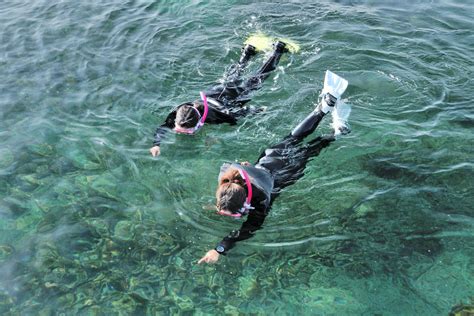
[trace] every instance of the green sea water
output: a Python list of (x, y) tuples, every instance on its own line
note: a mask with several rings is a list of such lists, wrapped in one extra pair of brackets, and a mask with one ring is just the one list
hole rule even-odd
[[(0, 7), (0, 314), (5, 315), (433, 315), (447, 315), (451, 307), (474, 296), (474, 147), (473, 68), (474, 18), (470, 0), (382, 1), (369, 0), (299, 1), (129, 1), (119, 0), (89, 1), (3, 0)], [(277, 197), (262, 229), (251, 239), (241, 242), (215, 265), (196, 265), (197, 260), (233, 229), (239, 228), (241, 222), (216, 215), (207, 205), (213, 204), (219, 166), (226, 161), (255, 161), (262, 150), (281, 139), (314, 108), (328, 68), (350, 81), (344, 97), (353, 110), (350, 120), (353, 133), (339, 139), (308, 164), (304, 177)], [(238, 126), (207, 126), (194, 137), (170, 135), (162, 145), (162, 156), (154, 159), (149, 153), (154, 131), (175, 105), (198, 98), (200, 92), (222, 79), (226, 68), (238, 60), (243, 41), (255, 32), (293, 39), (301, 45), (300, 53), (284, 55), (276, 71), (254, 95), (251, 104), (267, 111), (241, 120)], [(262, 53), (253, 60), (244, 75), (253, 73), (266, 58)], [(330, 117), (314, 134), (330, 131)]]

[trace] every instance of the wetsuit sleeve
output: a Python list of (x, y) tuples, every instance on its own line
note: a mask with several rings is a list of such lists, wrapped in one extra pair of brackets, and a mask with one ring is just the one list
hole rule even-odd
[(158, 127), (155, 132), (154, 137), (153, 145), (156, 146), (160, 146), (161, 141), (163, 138), (170, 130), (174, 128), (176, 115), (176, 109), (175, 109), (168, 115), (165, 121), (165, 123)]
[(262, 205), (257, 207), (249, 213), (247, 220), (243, 223), (240, 229), (231, 231), (228, 236), (224, 237), (214, 249), (221, 254), (226, 254), (230, 249), (234, 247), (236, 242), (252, 238), (256, 231), (260, 229), (264, 222), (265, 218), (267, 214), (267, 210), (265, 206)]

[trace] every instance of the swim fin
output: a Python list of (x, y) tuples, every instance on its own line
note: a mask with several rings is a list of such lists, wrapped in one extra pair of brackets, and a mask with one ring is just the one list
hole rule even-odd
[(324, 84), (322, 92), (323, 97), (322, 106), (324, 112), (324, 108), (329, 109), (328, 104), (324, 101), (327, 94), (335, 98), (331, 111), (333, 122), (331, 124), (335, 132), (335, 136), (348, 134), (351, 130), (348, 121), (351, 111), (351, 106), (342, 102), (341, 97), (347, 88), (348, 84), (348, 81), (332, 72), (327, 69), (325, 76)]
[(255, 47), (258, 51), (262, 51), (267, 52), (273, 50), (273, 43), (280, 41), (284, 42), (286, 44), (286, 48), (288, 48), (289, 52), (294, 53), (298, 52), (300, 50), (300, 46), (295, 42), (289, 39), (285, 38), (277, 38), (271, 37), (261, 32), (259, 32), (249, 36), (243, 44), (249, 44)]
[(323, 95), (327, 93), (329, 93), (333, 96), (338, 100), (339, 100), (346, 89), (348, 85), (348, 81), (332, 72), (328, 70), (327, 69), (325, 76), (324, 84), (323, 89), (321, 93)]
[(259, 51), (270, 51), (272, 50), (272, 46), (273, 40), (272, 38), (262, 33), (256, 33), (248, 37), (244, 43), (244, 45), (248, 44), (253, 46)]
[(292, 39), (284, 38), (278, 38), (275, 40), (281, 41), (285, 43), (286, 43), (286, 49), (287, 47), (290, 53), (295, 53), (299, 52), (300, 48), (300, 47), (296, 42), (291, 40)]
[(334, 110), (331, 112), (332, 120), (331, 126), (333, 127), (335, 136), (344, 135), (348, 134), (352, 131), (348, 122), (351, 111), (351, 107), (350, 105), (338, 100)]

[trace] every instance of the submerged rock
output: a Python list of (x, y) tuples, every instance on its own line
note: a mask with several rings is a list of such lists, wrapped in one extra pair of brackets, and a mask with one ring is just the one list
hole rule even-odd
[(238, 308), (234, 306), (230, 305), (226, 305), (224, 308), (224, 314), (227, 315), (232, 316), (236, 316), (241, 315)]
[[(467, 295), (473, 293), (473, 288), (474, 270), (472, 264), (472, 250), (466, 250), (465, 253), (454, 251), (445, 251), (435, 260), (430, 260), (424, 265), (419, 264), (410, 266), (407, 272), (407, 277), (410, 281), (416, 293), (422, 293), (428, 302), (434, 302), (433, 306), (438, 308), (441, 312), (454, 303), (464, 298), (462, 295)], [(452, 243), (462, 245), (461, 240), (457, 240)], [(465, 239), (467, 244), (470, 239)], [(437, 284), (436, 288), (432, 287)]]
[(43, 269), (53, 269), (59, 266), (61, 262), (61, 257), (58, 252), (55, 246), (51, 243), (46, 243), (41, 245), (40, 245), (36, 252), (34, 261), (36, 266)]
[(153, 300), (154, 296), (154, 292), (152, 288), (148, 287), (149, 288), (145, 288), (139, 287), (141, 288), (136, 288), (129, 292), (130, 297), (131, 297), (137, 302), (141, 304), (145, 304)]
[(95, 177), (89, 176), (79, 175), (75, 177), (74, 178), (74, 184), (80, 188), (85, 191), (88, 187), (92, 181)]
[(53, 189), (56, 194), (61, 195), (74, 195), (81, 191), (80, 190), (72, 181), (66, 178), (64, 178), (60, 180), (55, 182), (55, 185)]
[(39, 143), (41, 144), (37, 144), (29, 145), (28, 148), (31, 152), (38, 155), (47, 157), (52, 156), (55, 152), (55, 148), (51, 145), (47, 143)]
[(4, 315), (7, 315), (7, 312), (10, 311), (14, 304), (15, 303), (12, 297), (2, 290), (1, 292), (0, 290), (0, 312), (5, 313)]
[(255, 290), (257, 289), (257, 284), (256, 280), (254, 276), (249, 275), (249, 276), (242, 277), (244, 276), (238, 278), (239, 288), (239, 294), (244, 297), (246, 298), (250, 298)]
[(115, 310), (120, 315), (122, 314), (126, 315), (130, 315), (134, 314), (134, 313), (137, 308), (139, 304), (129, 295), (125, 294), (126, 295), (122, 295), (119, 299), (115, 300), (111, 303)]
[(22, 180), (32, 185), (38, 186), (43, 184), (43, 181), (39, 180), (36, 176), (35, 174), (31, 174), (27, 175), (21, 176), (21, 180)]
[(38, 178), (45, 178), (49, 176), (50, 176), (50, 172), (49, 167), (45, 164), (41, 164), (37, 166), (35, 170), (35, 177)]
[(13, 153), (9, 149), (5, 148), (1, 149), (0, 150), (0, 169), (5, 169), (9, 167), (13, 164), (15, 159)]
[(37, 225), (42, 219), (42, 215), (37, 213), (29, 212), (16, 219), (16, 228), (19, 230), (32, 230), (32, 228), (37, 226)]
[(107, 222), (105, 220), (98, 218), (93, 218), (95, 219), (90, 219), (86, 220), (87, 225), (88, 223), (89, 228), (93, 234), (101, 237), (105, 237), (109, 236), (109, 231)]
[(57, 201), (49, 198), (46, 196), (44, 196), (40, 198), (42, 199), (33, 199), (31, 202), (31, 210), (36, 212), (40, 211), (44, 213), (49, 213), (49, 212), (57, 207), (61, 207), (62, 209), (62, 205), (58, 205)]
[(83, 151), (79, 149), (74, 149), (66, 152), (65, 155), (70, 161), (74, 167), (85, 170), (97, 170), (101, 168), (101, 164), (99, 162), (93, 161), (96, 160), (90, 157)]
[(124, 183), (122, 182), (118, 188), (117, 194), (121, 197), (125, 198), (127, 202), (132, 205), (142, 204), (146, 204), (152, 201), (152, 193), (144, 186), (139, 183), (135, 182), (128, 182)]
[(188, 297), (185, 297), (175, 296), (175, 302), (179, 308), (182, 312), (191, 312), (194, 308), (194, 304), (192, 300)]
[[(336, 315), (343, 314), (358, 314), (362, 313), (365, 307), (353, 298), (348, 291), (337, 288), (313, 288), (302, 292), (302, 301), (299, 303), (305, 304), (307, 308), (310, 308), (323, 314), (332, 314)], [(292, 295), (298, 296), (298, 294), (294, 293)]]
[(28, 206), (26, 201), (25, 203), (24, 200), (21, 195), (19, 198), (21, 199), (18, 199), (12, 196), (10, 196), (3, 199), (2, 208), (5, 208), (2, 210), (4, 213), (5, 209), (9, 211), (10, 211), (11, 214), (16, 215), (20, 215), (24, 213), (28, 210)]
[(10, 187), (10, 184), (6, 181), (0, 181), (0, 194), (5, 195), (7, 195), (7, 193)]
[(358, 217), (363, 217), (370, 213), (374, 212), (374, 210), (370, 205), (364, 204), (360, 204), (355, 210), (355, 216)]
[(129, 241), (133, 239), (134, 235), (134, 230), (133, 223), (129, 221), (120, 221), (115, 225), (114, 234), (114, 238), (124, 241)]
[(99, 176), (95, 177), (91, 179), (87, 179), (86, 178), (87, 182), (91, 182), (91, 188), (101, 195), (105, 197), (114, 199), (118, 201), (117, 179), (109, 173), (106, 173)]
[(6, 244), (0, 244), (0, 261), (7, 259), (14, 251), (14, 250), (13, 246)]
[(452, 307), (450, 311), (449, 316), (453, 316), (462, 315), (460, 316), (468, 315), (466, 316), (474, 315), (474, 297), (471, 297), (470, 301), (472, 302), (469, 304), (461, 302)]
[(71, 161), (64, 157), (58, 157), (60, 158), (54, 160), (49, 167), (50, 172), (57, 173), (55, 174), (62, 175), (77, 170), (77, 168), (73, 165)]
[(96, 316), (104, 315), (105, 313), (104, 309), (100, 306), (96, 305), (93, 305), (89, 306), (83, 306), (85, 307), (80, 309), (83, 313), (83, 315)]

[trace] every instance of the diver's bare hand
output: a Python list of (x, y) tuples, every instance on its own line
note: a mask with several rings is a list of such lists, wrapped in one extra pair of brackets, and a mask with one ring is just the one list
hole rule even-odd
[(153, 146), (153, 147), (149, 149), (151, 150), (149, 150), (153, 157), (155, 157), (159, 155), (160, 155), (160, 147), (158, 146)]
[(198, 264), (201, 264), (202, 262), (209, 263), (216, 263), (218, 260), (220, 255), (215, 249), (208, 251), (205, 256), (201, 258), (198, 262)]

